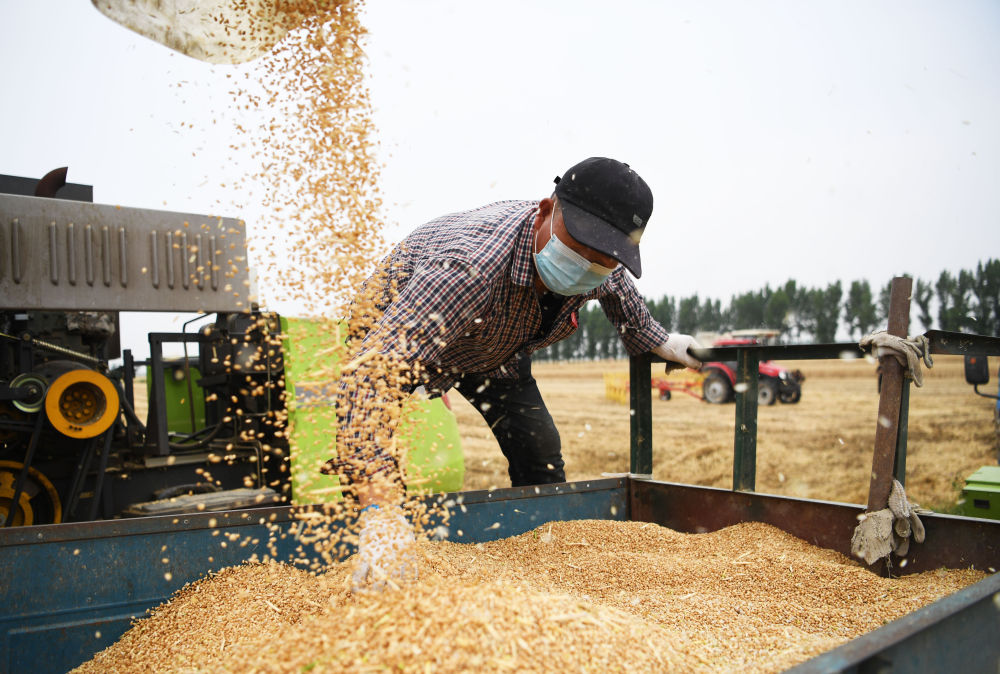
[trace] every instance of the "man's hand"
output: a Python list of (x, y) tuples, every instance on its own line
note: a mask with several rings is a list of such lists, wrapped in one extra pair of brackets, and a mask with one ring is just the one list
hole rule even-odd
[(417, 579), (416, 540), (413, 529), (399, 506), (372, 505), (363, 510), (359, 519), (360, 528), (357, 565), (352, 576), (352, 592), (379, 592), (389, 587), (395, 587)]
[(701, 348), (700, 344), (691, 336), (683, 334), (670, 334), (666, 342), (653, 350), (655, 354), (667, 360), (666, 371), (670, 371), (681, 366), (685, 366), (695, 370), (701, 370), (702, 363), (688, 353), (688, 348)]

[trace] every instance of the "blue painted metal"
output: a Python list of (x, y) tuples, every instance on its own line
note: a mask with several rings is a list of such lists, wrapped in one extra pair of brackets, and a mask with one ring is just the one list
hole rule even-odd
[[(168, 599), (178, 589), (212, 571), (268, 554), (269, 524), (276, 530), (277, 559), (292, 561), (298, 557), (293, 530), (298, 524), (288, 507), (15, 528), (0, 532), (0, 607), (0, 672), (66, 672), (117, 640), (128, 629), (131, 620)], [(627, 514), (626, 479), (608, 479), (599, 481), (455, 494), (450, 523), (452, 541), (473, 543), (518, 535), (549, 521), (580, 519), (625, 519)]]
[(457, 502), (451, 509), (449, 540), (459, 543), (475, 543), (515, 536), (535, 528), (547, 522), (585, 519), (626, 520), (628, 511), (627, 478), (611, 478), (599, 480), (484, 491), (464, 492), (447, 496)]
[[(6, 530), (0, 536), (3, 564), (0, 568), (0, 605), (5, 606), (0, 622), (0, 672), (64, 672), (89, 658), (92, 654), (116, 641), (136, 617), (165, 600), (177, 589), (213, 570), (240, 563), (255, 553), (265, 555), (268, 534), (265, 523), (272, 517), (283, 530), (291, 526), (286, 509), (262, 510), (29, 527)], [(260, 541), (242, 548), (226, 539), (225, 532)], [(291, 545), (291, 538), (277, 541), (283, 554)]]
[[(0, 553), (5, 561), (0, 573), (0, 604), (6, 611), (0, 618), (0, 672), (65, 672), (117, 640), (135, 618), (169, 598), (174, 591), (211, 571), (242, 562), (254, 553), (264, 555), (268, 521), (280, 535), (275, 541), (279, 559), (296, 559), (293, 515), (289, 507), (245, 511), (15, 528), (0, 532)], [(452, 541), (475, 543), (518, 535), (553, 520), (600, 519), (656, 521), (681, 531), (709, 531), (740, 521), (770, 521), (818, 545), (835, 548), (848, 538), (861, 506), (777, 497), (753, 493), (628, 479), (609, 479), (586, 482), (452, 494), (439, 498), (452, 500), (450, 525)], [(894, 630), (880, 630), (848, 644), (857, 651), (830, 651), (841, 659), (819, 661), (823, 669), (801, 671), (862, 671), (882, 657), (901, 664), (912, 651), (937, 649), (941, 639), (979, 639), (979, 652), (949, 660), (954, 664), (1000, 657), (995, 597), (1000, 576), (995, 576), (890, 625)], [(1000, 523), (979, 519), (931, 515), (925, 518), (929, 539), (956, 545), (915, 546), (909, 571), (940, 567), (940, 551), (950, 549), (959, 565), (977, 565), (1000, 558)], [(227, 540), (225, 534), (235, 534), (242, 539), (260, 539), (244, 548)], [(907, 661), (904, 671), (929, 672), (941, 670)]]

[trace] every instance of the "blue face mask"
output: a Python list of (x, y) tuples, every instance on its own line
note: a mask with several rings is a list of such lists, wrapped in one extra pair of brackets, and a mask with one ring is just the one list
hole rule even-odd
[(584, 294), (601, 285), (614, 270), (590, 261), (571, 249), (553, 234), (552, 223), (555, 207), (550, 218), (550, 238), (541, 251), (533, 254), (536, 268), (543, 283), (551, 291), (564, 296)]

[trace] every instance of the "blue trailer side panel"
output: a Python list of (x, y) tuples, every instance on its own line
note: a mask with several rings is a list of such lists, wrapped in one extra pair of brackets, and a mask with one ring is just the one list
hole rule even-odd
[[(7, 530), (0, 545), (4, 562), (0, 574), (0, 600), (5, 609), (0, 621), (0, 670), (7, 672), (65, 672), (117, 640), (128, 628), (133, 617), (142, 617), (147, 610), (166, 600), (174, 591), (208, 572), (240, 563), (255, 553), (264, 556), (269, 533), (260, 520), (281, 515), (286, 519), (278, 525), (286, 530), (291, 524), (280, 508), (254, 511), (31, 527)], [(257, 545), (229, 545), (224, 533), (236, 533), (242, 538), (259, 539)], [(278, 543), (288, 549), (290, 539)]]
[[(0, 529), (0, 607), (0, 672), (66, 672), (114, 642), (129, 628), (131, 621), (168, 599), (177, 590), (211, 572), (268, 554), (268, 540), (276, 532), (277, 559), (289, 561), (297, 557), (294, 529), (298, 524), (288, 507), (244, 511)], [(598, 481), (451, 495), (450, 540), (475, 543), (518, 535), (549, 521), (581, 519), (625, 519), (627, 514), (626, 480), (610, 479)]]
[[(277, 535), (277, 558), (291, 560), (296, 557), (295, 521), (289, 507), (254, 510), (8, 529), (0, 530), (0, 607), (0, 672), (66, 672), (120, 638), (132, 620), (169, 598), (180, 587), (208, 573), (266, 553), (270, 523)], [(739, 514), (745, 520), (768, 521), (767, 513), (792, 506), (809, 521), (829, 523), (854, 507), (820, 502), (800, 502), (761, 495), (626, 479), (605, 480), (451, 495), (450, 540), (475, 543), (518, 535), (550, 521), (587, 519), (673, 521), (710, 531)], [(994, 671), (1000, 652), (1000, 575), (995, 575), (810, 661), (796, 672), (876, 672), (884, 664), (896, 671), (939, 672), (947, 665), (967, 671)], [(946, 543), (949, 529), (980, 527), (983, 560), (994, 558), (993, 540), (997, 521), (941, 517), (938, 543)], [(695, 496), (700, 506), (701, 522), (693, 522), (690, 502)]]

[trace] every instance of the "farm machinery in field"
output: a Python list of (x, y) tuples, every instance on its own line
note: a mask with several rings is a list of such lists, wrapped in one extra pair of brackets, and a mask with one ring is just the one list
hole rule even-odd
[[(238, 509), (317, 500), (337, 488), (335, 477), (319, 476), (317, 466), (334, 452), (336, 416), (323, 383), (314, 381), (326, 352), (322, 323), (270, 314), (253, 305), (243, 223), (233, 219), (93, 204), (91, 187), (65, 183), (64, 168), (38, 180), (0, 175), (0, 480), (0, 527)], [(413, 482), (437, 490), (461, 488), (464, 469), (455, 419), (441, 400), (423, 400), (414, 412), (413, 449), (408, 466)], [(177, 333), (148, 332), (149, 359), (138, 360), (120, 342), (122, 312), (201, 312)], [(147, 399), (148, 417), (139, 418), (136, 400)], [(183, 348), (183, 356), (166, 357), (169, 348)]]
[[(799, 402), (804, 376), (800, 370), (791, 370), (770, 361), (761, 361), (758, 366), (759, 372), (758, 405), (772, 405), (778, 401), (791, 404)], [(706, 401), (715, 405), (734, 401), (737, 383), (736, 361), (710, 361), (703, 364), (702, 398)], [(756, 329), (734, 331), (728, 336), (715, 339), (711, 346), (718, 347), (761, 344), (769, 344), (780, 334), (779, 330)]]
[[(654, 376), (651, 381), (652, 388), (656, 389), (660, 400), (670, 400), (673, 393), (680, 392), (714, 404), (722, 404), (734, 401), (737, 390), (737, 362), (732, 360), (711, 360), (705, 362), (700, 372), (693, 374), (686, 372), (680, 378), (675, 373), (664, 376)], [(801, 399), (802, 383), (805, 378), (801, 370), (790, 370), (771, 361), (761, 361), (758, 366), (760, 380), (757, 393), (759, 405), (774, 405), (777, 401), (790, 404), (797, 403)], [(779, 330), (756, 329), (734, 331), (726, 336), (713, 338), (712, 347), (728, 347), (771, 344), (779, 334)]]
[[(681, 393), (714, 404), (721, 404), (734, 401), (740, 389), (737, 373), (737, 362), (729, 359), (738, 352), (734, 347), (761, 345), (767, 345), (781, 333), (776, 330), (744, 330), (731, 333), (724, 337), (713, 337), (712, 352), (722, 354), (726, 360), (713, 359), (704, 361), (702, 368), (698, 373), (690, 369), (668, 371), (664, 374), (651, 376), (650, 384), (660, 400), (670, 401), (674, 393)], [(797, 403), (801, 398), (801, 385), (805, 378), (800, 370), (790, 370), (769, 360), (758, 363), (759, 383), (757, 391), (757, 400), (759, 405), (772, 405), (779, 400), (784, 403)], [(606, 398), (623, 403), (627, 402), (631, 382), (628, 376), (608, 372), (605, 376)]]

